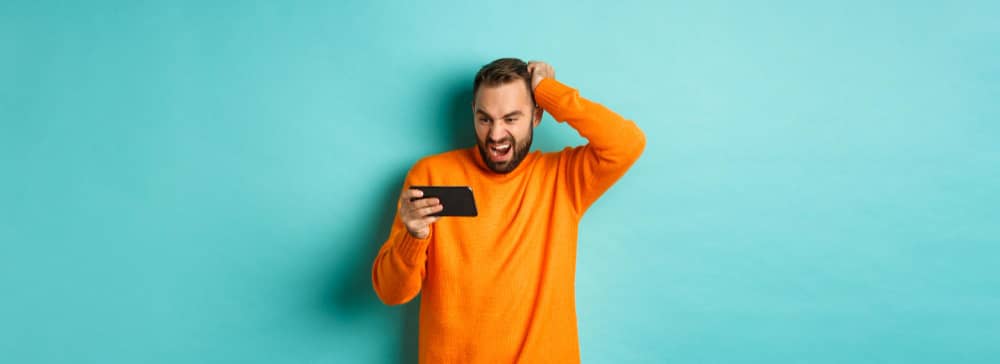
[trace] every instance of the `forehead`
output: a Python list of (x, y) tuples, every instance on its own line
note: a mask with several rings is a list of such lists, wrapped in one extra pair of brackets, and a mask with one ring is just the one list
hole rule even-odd
[(520, 80), (516, 82), (511, 82), (495, 86), (481, 86), (479, 89), (474, 101), (474, 106), (485, 111), (494, 116), (499, 116), (514, 111), (519, 110), (527, 112), (533, 107), (533, 101), (524, 82)]

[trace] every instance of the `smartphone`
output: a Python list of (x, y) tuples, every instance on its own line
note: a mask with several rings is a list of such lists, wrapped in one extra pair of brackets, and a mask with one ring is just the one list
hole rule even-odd
[(415, 189), (423, 191), (423, 197), (416, 199), (421, 199), (431, 197), (438, 198), (443, 206), (443, 210), (427, 216), (458, 216), (473, 217), (477, 216), (477, 211), (474, 198), (471, 187), (467, 186), (410, 186), (411, 189)]

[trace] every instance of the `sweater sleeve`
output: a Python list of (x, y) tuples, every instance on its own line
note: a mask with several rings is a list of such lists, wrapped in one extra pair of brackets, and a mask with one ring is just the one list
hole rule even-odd
[[(383, 303), (390, 305), (399, 305), (410, 301), (420, 292), (426, 272), (427, 250), (434, 236), (434, 228), (432, 224), (430, 234), (424, 239), (415, 238), (408, 231), (401, 220), (398, 212), (401, 201), (397, 201), (396, 213), (389, 236), (382, 246), (374, 261), (372, 272), (372, 279), (374, 290)], [(401, 192), (406, 190), (412, 185), (420, 185), (413, 180), (415, 166), (408, 174)]]
[(633, 121), (627, 120), (604, 106), (580, 97), (578, 91), (553, 79), (545, 78), (537, 85), (534, 91), (536, 102), (556, 120), (570, 124), (588, 143), (582, 146), (564, 149), (561, 156), (565, 161), (562, 165), (567, 176), (568, 188), (574, 209), (580, 215), (624, 174), (644, 151), (646, 140), (644, 134)]

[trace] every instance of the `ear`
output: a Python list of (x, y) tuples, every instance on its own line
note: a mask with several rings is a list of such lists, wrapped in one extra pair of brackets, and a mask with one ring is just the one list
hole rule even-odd
[(543, 109), (539, 106), (535, 106), (535, 108), (533, 114), (533, 127), (537, 127), (541, 121), (543, 116)]

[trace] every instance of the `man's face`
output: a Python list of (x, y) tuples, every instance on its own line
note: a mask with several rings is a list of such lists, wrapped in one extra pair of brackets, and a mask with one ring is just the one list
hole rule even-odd
[(516, 168), (529, 152), (533, 135), (533, 128), (540, 122), (541, 113), (536, 111), (533, 100), (523, 80), (516, 80), (499, 86), (480, 86), (473, 103), (474, 122), (479, 152), (490, 169), (497, 173), (508, 173)]

